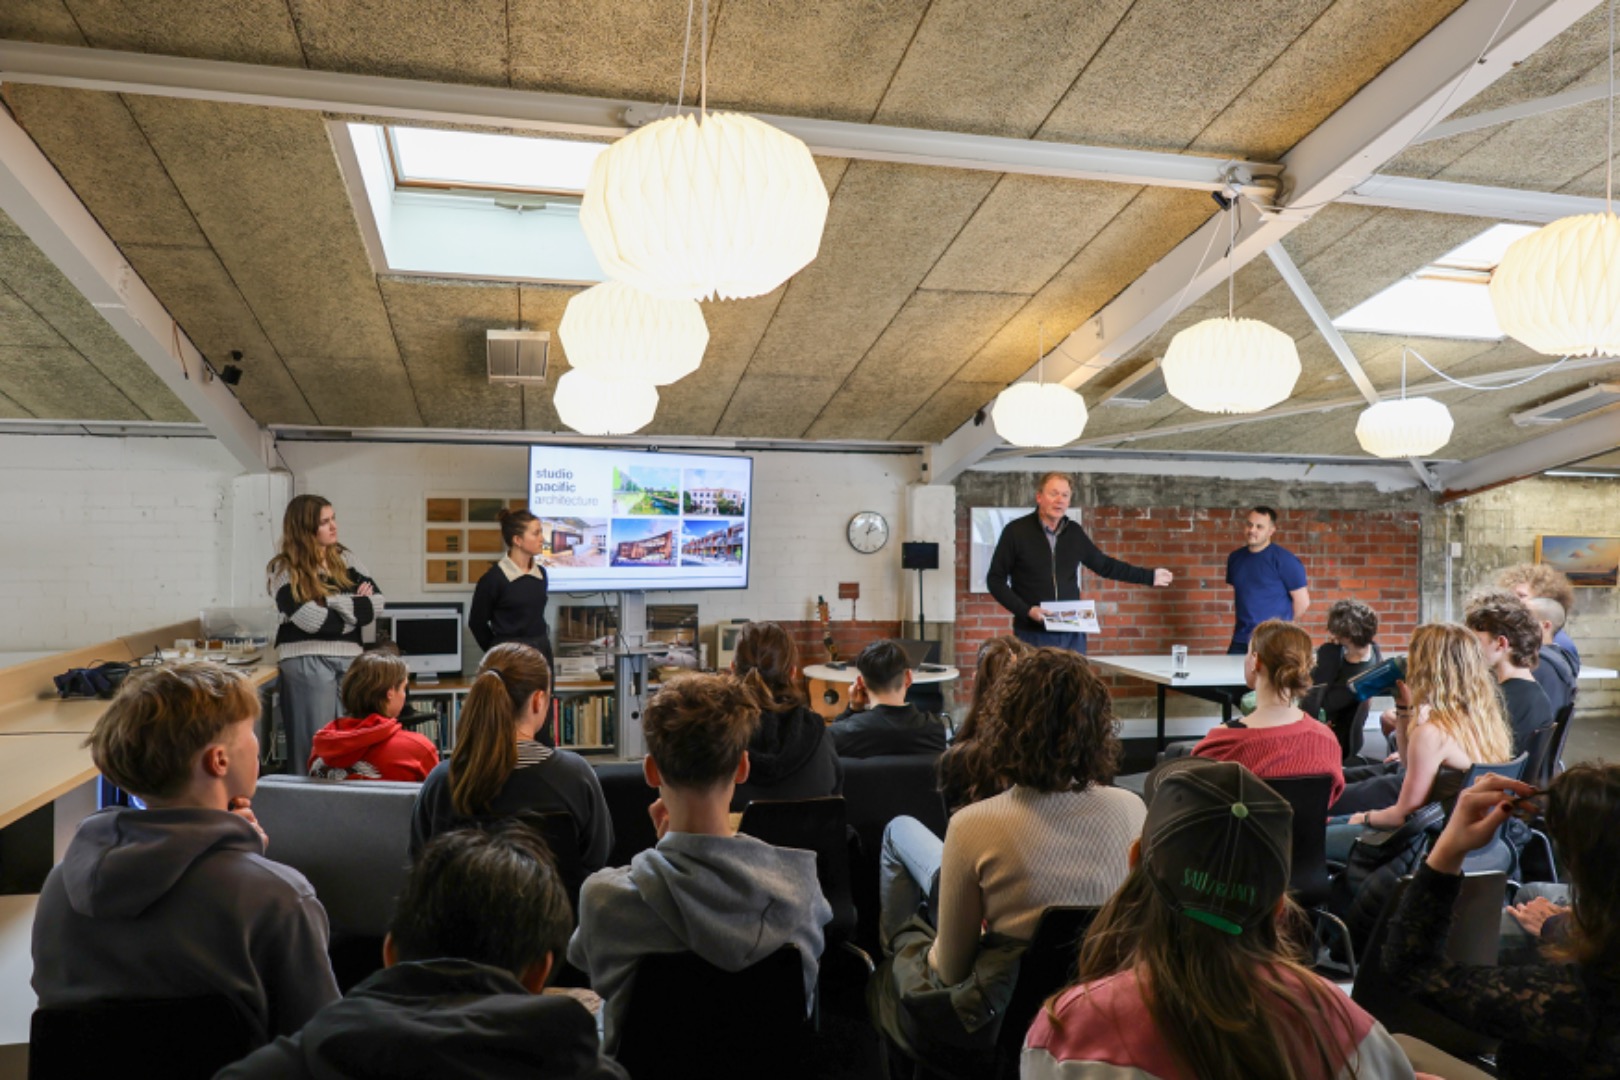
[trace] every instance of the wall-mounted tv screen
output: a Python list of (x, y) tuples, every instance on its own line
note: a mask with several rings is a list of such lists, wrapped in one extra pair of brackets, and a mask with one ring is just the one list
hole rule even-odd
[(529, 509), (542, 521), (542, 559), (554, 592), (747, 588), (748, 584), (752, 471), (752, 458), (535, 446), (529, 451)]

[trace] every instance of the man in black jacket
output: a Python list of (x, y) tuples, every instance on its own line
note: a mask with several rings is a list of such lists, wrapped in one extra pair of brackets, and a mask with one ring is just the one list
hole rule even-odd
[(1037, 481), (1035, 513), (1013, 520), (1003, 531), (990, 564), (987, 585), (994, 598), (1014, 616), (1014, 635), (1032, 645), (1068, 648), (1081, 653), (1087, 651), (1084, 633), (1046, 631), (1041, 603), (1051, 601), (1074, 601), (1080, 598), (1078, 571), (1082, 564), (1100, 577), (1165, 588), (1173, 582), (1171, 570), (1139, 568), (1101, 553), (1079, 524), (1066, 517), (1072, 495), (1072, 482), (1066, 473), (1048, 472)]

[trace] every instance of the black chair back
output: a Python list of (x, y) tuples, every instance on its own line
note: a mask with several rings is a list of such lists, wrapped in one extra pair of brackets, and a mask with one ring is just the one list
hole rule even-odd
[(656, 845), (657, 837), (647, 810), (658, 797), (658, 791), (646, 784), (641, 761), (629, 762), (600, 764), (595, 767), (613, 827), (614, 843), (609, 859), (610, 866), (625, 866), (640, 852)]
[(1526, 762), (1521, 779), (1538, 787), (1545, 787), (1550, 778), (1548, 765), (1550, 760), (1552, 744), (1557, 733), (1556, 719), (1555, 722), (1533, 731), (1525, 738), (1522, 749), (1526, 758)]
[(585, 876), (579, 849), (578, 829), (572, 815), (560, 810), (541, 813), (525, 813), (518, 816), (522, 821), (542, 834), (551, 850), (559, 875), (566, 889), (577, 925), (579, 892)]
[(813, 851), (816, 855), (818, 880), (833, 912), (832, 921), (824, 928), (828, 944), (851, 940), (855, 934), (857, 917), (851, 886), (845, 799), (839, 795), (797, 800), (757, 800), (750, 802), (743, 812), (738, 831), (775, 846)]
[(1325, 851), (1326, 822), (1332, 784), (1332, 776), (1326, 774), (1265, 779), (1265, 783), (1293, 807), (1293, 838), (1290, 889), (1297, 903), (1306, 908), (1314, 908), (1326, 902), (1329, 894), (1330, 882)]
[(937, 789), (937, 755), (894, 755), (860, 759), (840, 758), (844, 774), (843, 792), (848, 824), (857, 838), (857, 849), (851, 859), (851, 883), (854, 902), (860, 916), (860, 942), (874, 954), (878, 949), (879, 869), (882, 835), (889, 822), (900, 816), (911, 816), (941, 837), (946, 827), (945, 805)]
[(1094, 907), (1051, 907), (1043, 911), (1028, 949), (1023, 953), (1012, 995), (1004, 1013), (997, 1040), (997, 1071), (999, 1075), (1016, 1075), (1024, 1038), (1045, 1000), (1074, 981), (1076, 976), (1079, 948), (1099, 909)]
[[(801, 954), (788, 944), (752, 966), (736, 972), (725, 971), (689, 952), (647, 955), (637, 965), (619, 1035), (618, 1061), (635, 1080), (689, 1080), (692, 1076), (726, 1080), (771, 1075), (804, 1075), (810, 1038)], [(723, 1038), (716, 1033), (716, 1017), (725, 1017)]]
[(32, 1014), (28, 1059), (29, 1080), (59, 1080), (71, 1077), (160, 1076), (177, 1080), (207, 1080), (224, 1067), (254, 1051), (258, 1042), (253, 1027), (226, 998), (215, 995), (190, 998), (98, 1002), (80, 1005), (41, 1007)]
[(1558, 710), (1553, 721), (1553, 734), (1539, 768), (1534, 772), (1527, 770), (1526, 777), (1529, 781), (1539, 787), (1547, 787), (1558, 773), (1569, 732), (1575, 706), (1572, 702)]
[[(1353, 984), (1352, 998), (1394, 1034), (1406, 1034), (1423, 1040), (1466, 1062), (1494, 1052), (1497, 1041), (1472, 1031), (1417, 1002), (1396, 987), (1383, 966), (1382, 953), (1391, 922), (1412, 879), (1402, 878), (1376, 921)], [(1494, 966), (1497, 960), (1501, 914), (1507, 876), (1501, 872), (1465, 874), (1462, 888), (1453, 910), (1453, 922), (1445, 946), (1445, 957), (1459, 963)]]

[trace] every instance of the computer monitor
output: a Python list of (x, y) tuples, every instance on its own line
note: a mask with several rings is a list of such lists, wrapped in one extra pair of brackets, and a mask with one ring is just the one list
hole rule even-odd
[(909, 667), (915, 670), (925, 663), (936, 663), (939, 657), (940, 649), (940, 642), (915, 639), (895, 639), (907, 655)]
[(459, 602), (438, 602), (434, 603), (390, 603), (379, 620), (381, 630), (386, 630), (399, 651), (413, 677), (423, 682), (436, 680), (440, 676), (459, 676), (463, 670), (463, 605)]

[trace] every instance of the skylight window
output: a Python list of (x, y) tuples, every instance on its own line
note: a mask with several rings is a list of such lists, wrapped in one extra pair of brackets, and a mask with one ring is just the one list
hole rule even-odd
[(372, 265), (379, 273), (552, 284), (595, 284), (605, 279), (579, 223), (579, 201), (596, 157), (606, 148), (603, 144), (467, 132), (396, 127), (334, 121), (329, 126)]
[(1341, 331), (1470, 340), (1501, 341), (1505, 336), (1496, 320), (1488, 292), (1490, 276), (1509, 244), (1534, 231), (1536, 226), (1500, 224), (1489, 229), (1335, 319), (1332, 324)]

